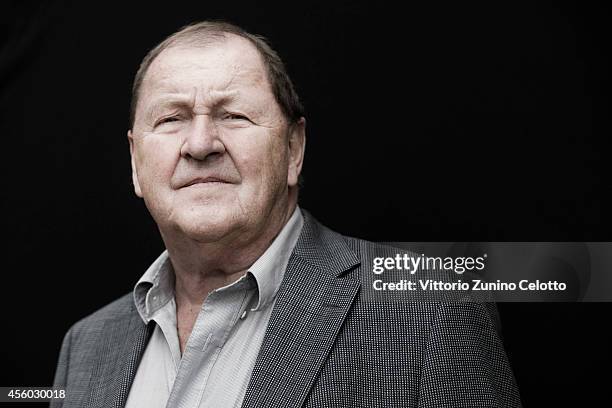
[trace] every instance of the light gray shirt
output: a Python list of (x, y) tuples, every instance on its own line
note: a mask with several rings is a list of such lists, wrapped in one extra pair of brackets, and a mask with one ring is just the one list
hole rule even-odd
[(271, 245), (240, 279), (210, 293), (203, 304), (181, 357), (177, 331), (176, 308), (174, 292), (174, 272), (168, 254), (165, 250), (143, 275), (134, 288), (134, 299), (138, 312), (145, 323), (155, 320), (156, 326), (143, 355), (127, 399), (126, 408), (201, 407), (240, 407), (261, 345), (278, 289), (282, 280), (291, 253), (303, 226), (303, 218), (300, 210), (297, 206), (295, 211)]

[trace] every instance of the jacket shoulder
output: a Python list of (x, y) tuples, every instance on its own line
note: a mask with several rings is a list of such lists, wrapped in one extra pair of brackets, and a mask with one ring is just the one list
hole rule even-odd
[(364, 239), (338, 234), (343, 238), (349, 247), (359, 255), (366, 254), (377, 256), (389, 256), (397, 254), (402, 254), (417, 255), (415, 252), (405, 249), (381, 243), (372, 242)]
[(113, 301), (87, 316), (74, 323), (69, 332), (72, 332), (73, 336), (78, 339), (82, 334), (101, 331), (106, 323), (110, 321), (127, 319), (137, 312), (135, 307), (132, 293), (130, 292)]
[(355, 255), (359, 256), (365, 254), (383, 256), (387, 254), (405, 253), (410, 254), (415, 254), (408, 250), (394, 247), (380, 243), (373, 242), (363, 239), (342, 234), (323, 224), (316, 219), (307, 211), (302, 209), (305, 223), (302, 233), (304, 240), (301, 242), (318, 243), (318, 245), (314, 245), (314, 249), (319, 250), (323, 250), (327, 255), (336, 256), (346, 256), (345, 252), (350, 252)]

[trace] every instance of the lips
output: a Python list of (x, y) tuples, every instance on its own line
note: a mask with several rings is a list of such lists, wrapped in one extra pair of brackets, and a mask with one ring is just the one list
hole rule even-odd
[(183, 187), (187, 187), (198, 184), (213, 183), (223, 183), (227, 184), (228, 182), (227, 181), (217, 177), (211, 176), (203, 178), (196, 178), (190, 181), (183, 186)]

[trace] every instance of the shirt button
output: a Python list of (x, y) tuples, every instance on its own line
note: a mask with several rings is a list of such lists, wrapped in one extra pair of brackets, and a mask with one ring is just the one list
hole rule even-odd
[(240, 318), (240, 320), (244, 320), (246, 318), (247, 314), (247, 310), (244, 310), (241, 315)]

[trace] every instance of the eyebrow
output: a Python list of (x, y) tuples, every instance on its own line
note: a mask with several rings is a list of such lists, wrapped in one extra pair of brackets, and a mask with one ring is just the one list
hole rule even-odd
[[(170, 94), (167, 94), (154, 99), (146, 108), (145, 114), (148, 119), (152, 119), (158, 111), (166, 107), (187, 108), (192, 108), (195, 103), (194, 96), (181, 93), (174, 93)], [(206, 98), (207, 105), (217, 106), (237, 99), (239, 95), (239, 93), (236, 89), (231, 91), (210, 91)]]

